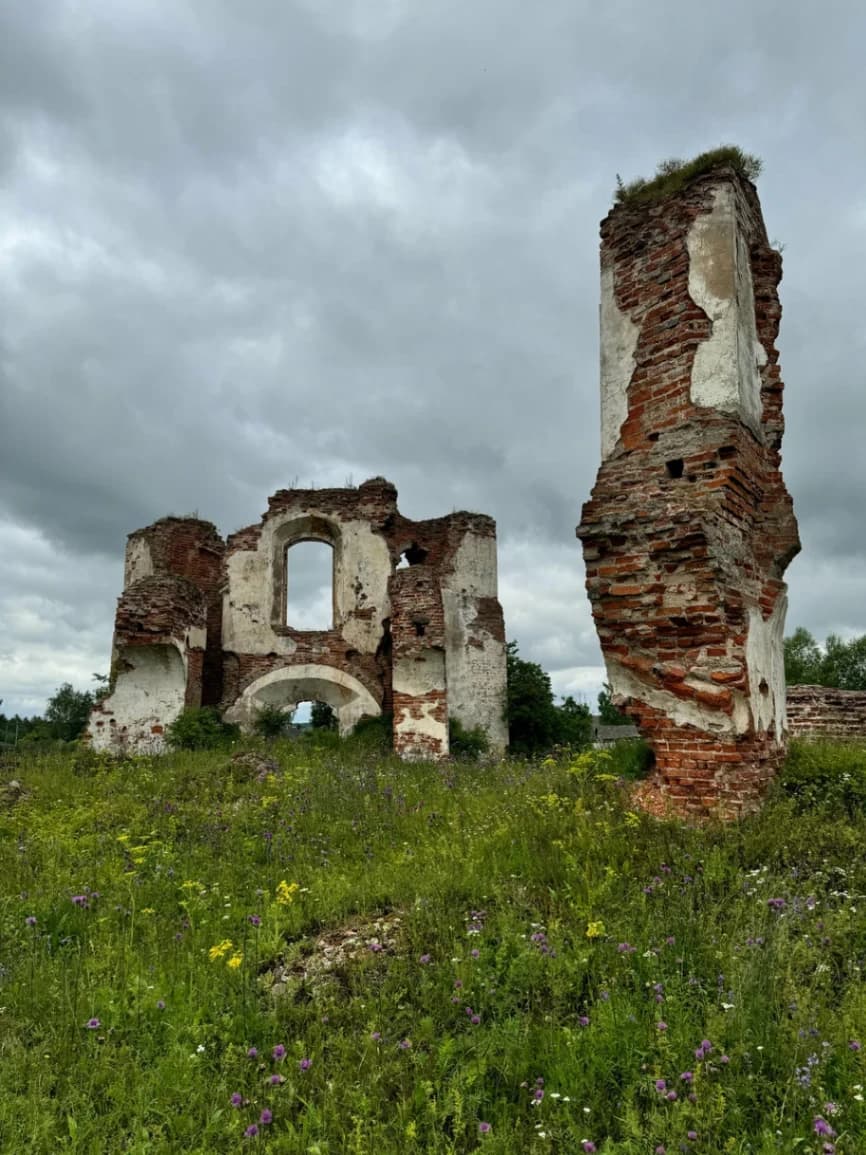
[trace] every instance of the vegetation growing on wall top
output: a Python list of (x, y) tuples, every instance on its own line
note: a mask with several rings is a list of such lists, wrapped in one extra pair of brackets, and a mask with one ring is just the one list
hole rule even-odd
[(615, 198), (618, 203), (636, 203), (659, 199), (679, 190), (696, 177), (720, 168), (730, 167), (753, 182), (760, 174), (763, 165), (759, 157), (746, 153), (734, 145), (725, 145), (703, 153), (688, 162), (674, 158), (663, 161), (657, 167), (656, 175), (652, 179), (638, 178), (626, 184), (618, 174)]

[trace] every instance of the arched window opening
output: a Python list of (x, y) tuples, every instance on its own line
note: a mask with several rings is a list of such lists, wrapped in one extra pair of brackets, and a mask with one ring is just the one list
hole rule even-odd
[(321, 541), (305, 540), (293, 544), (286, 550), (285, 567), (285, 587), (286, 591), (285, 622), (288, 627), (304, 631), (331, 630), (334, 626), (334, 552), (331, 544)]
[(397, 564), (396, 569), (402, 569), (412, 566), (424, 564), (428, 555), (428, 551), (421, 547), (414, 541), (407, 549), (403, 551)]

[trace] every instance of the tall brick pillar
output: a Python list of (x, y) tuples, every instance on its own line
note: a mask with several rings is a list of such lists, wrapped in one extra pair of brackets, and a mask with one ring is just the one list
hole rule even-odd
[(587, 588), (616, 704), (633, 717), (655, 753), (655, 770), (645, 797), (659, 791), (681, 812), (734, 815), (756, 807), (784, 752), (786, 725), (782, 639), (786, 607), (785, 569), (800, 547), (792, 505), (781, 474), (782, 385), (775, 346), (781, 312), (777, 293), (782, 257), (769, 246), (755, 186), (732, 168), (724, 168), (699, 176), (673, 194), (615, 206), (601, 226), (601, 313), (602, 464), (577, 532), (583, 544)]

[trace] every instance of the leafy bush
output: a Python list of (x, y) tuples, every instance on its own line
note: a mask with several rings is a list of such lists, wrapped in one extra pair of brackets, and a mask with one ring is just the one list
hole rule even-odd
[(488, 736), (482, 727), (466, 728), (458, 718), (452, 716), (449, 720), (449, 745), (451, 755), (459, 759), (476, 760), (488, 752), (489, 748)]
[(168, 726), (166, 733), (166, 740), (169, 746), (177, 750), (204, 750), (217, 748), (228, 744), (239, 736), (239, 727), (222, 721), (219, 711), (215, 707), (185, 708), (175, 721)]
[(284, 735), (288, 733), (292, 724), (293, 711), (283, 709), (278, 706), (265, 703), (258, 708), (253, 719), (253, 728), (255, 732), (263, 737), (273, 739)]
[(849, 814), (862, 813), (866, 802), (866, 743), (852, 743), (847, 744), (808, 740), (791, 742), (781, 778), (781, 789), (799, 803), (802, 808), (841, 809)]
[(393, 714), (385, 713), (379, 716), (364, 715), (357, 722), (352, 732), (351, 737), (354, 743), (362, 745), (367, 750), (384, 752), (393, 750)]

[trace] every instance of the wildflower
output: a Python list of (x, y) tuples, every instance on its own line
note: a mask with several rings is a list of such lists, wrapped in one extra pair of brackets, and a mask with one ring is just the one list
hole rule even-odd
[(656, 1091), (660, 1093), (665, 1092), (667, 1088), (665, 1080), (660, 1078), (655, 1083), (655, 1087)]
[(720, 1064), (726, 1065), (730, 1063), (730, 1058), (726, 1054), (722, 1054), (718, 1060)]
[(428, 965), (431, 961), (431, 955), (427, 953), (420, 955), (418, 962), (422, 965)]
[(261, 926), (261, 917), (257, 914), (252, 914), (248, 916), (248, 921), (252, 926), (257, 927)]
[(775, 912), (780, 913), (785, 908), (786, 904), (785, 900), (782, 898), (771, 898), (767, 900), (767, 906)]
[(619, 943), (617, 949), (619, 954), (625, 954), (634, 953), (636, 950), (636, 948), (627, 942)]
[(251, 1046), (247, 1052), (247, 1057), (251, 1059), (256, 1059), (258, 1056), (258, 1051), (255, 1046)]
[(411, 1049), (412, 1044), (410, 1039), (404, 1038), (398, 1044), (401, 1049), (406, 1050)]
[(583, 1015), (578, 1018), (578, 1025), (582, 1028), (587, 1028), (590, 1024), (590, 1020), (588, 1016)]
[(666, 1098), (668, 1101), (673, 1102), (678, 1099), (677, 1091), (672, 1090), (667, 1093)]
[(234, 970), (238, 969), (242, 964), (244, 955), (237, 951), (227, 962), (227, 967)]
[(585, 934), (587, 938), (594, 939), (602, 936), (605, 932), (604, 923), (600, 920), (588, 922)]
[(261, 1111), (259, 1123), (263, 1125), (268, 1125), (272, 1122), (273, 1116), (271, 1110), (267, 1108), (265, 1108)]
[(286, 1056), (286, 1047), (282, 1044), (276, 1044), (272, 1051), (272, 1059), (276, 1061), (280, 1061)]
[(164, 1010), (166, 1006), (166, 1002), (162, 999), (158, 999), (156, 1004), (157, 1010)]
[(376, 1042), (381, 1041), (382, 1036), (380, 1032), (374, 1031), (371, 1035), (371, 1039)]
[(861, 1045), (860, 1041), (856, 1040), (851, 1040), (848, 1045), (850, 1050), (853, 1052), (859, 1052), (861, 1049)]
[(224, 939), (223, 941), (209, 948), (208, 955), (211, 962), (216, 961), (220, 959), (232, 949), (233, 945), (232, 940)]
[(86, 908), (88, 905), (88, 899), (86, 895), (76, 895), (71, 897), (71, 902), (79, 908)]
[(835, 1136), (835, 1131), (825, 1119), (821, 1115), (814, 1117), (813, 1124), (814, 1133), (818, 1136), (825, 1136), (831, 1138)]
[(481, 1021), (479, 1014), (473, 1014), (470, 1019), (471, 1025), (479, 1025)]
[(590, 1155), (593, 1153), (597, 1152), (597, 1148), (593, 1141), (587, 1140), (582, 1141), (582, 1150)]
[(375, 940), (374, 940), (368, 944), (370, 952), (377, 953), (383, 949), (382, 944)]
[(697, 1132), (691, 1130), (687, 1132), (687, 1138), (691, 1141), (696, 1141), (698, 1137)]
[(659, 1032), (663, 1032), (667, 1031), (668, 1027), (667, 1023), (663, 1021), (658, 1021), (656, 1024), (656, 1028)]
[(196, 1048), (196, 1053), (200, 1054), (205, 1052), (205, 1048), (206, 1049), (204, 1044), (199, 1044)]
[(256, 1137), (259, 1133), (259, 1127), (255, 1124), (251, 1124), (245, 1129), (244, 1136), (247, 1138), (252, 1138)]
[(654, 1150), (654, 1155), (666, 1155), (666, 1148), (660, 1144)]
[(484, 1134), (489, 1133), (491, 1129), (491, 1124), (488, 1122), (480, 1121), (478, 1127), (479, 1133)]
[(302, 1058), (299, 1062), (299, 1070), (304, 1072), (310, 1069), (312, 1065), (312, 1060), (308, 1058)]
[(297, 882), (288, 883), (283, 879), (278, 885), (276, 889), (276, 902), (281, 905), (290, 905), (293, 903), (295, 894), (301, 889)]
[(90, 1019), (85, 1025), (87, 1029), (94, 1030), (99, 1029), (101, 1025), (101, 1022), (98, 1018), (94, 1017)]
[(680, 1077), (682, 1081), (688, 1084), (693, 1081), (693, 1074), (690, 1070), (682, 1073)]
[(474, 949), (470, 952), (472, 959), (476, 959), (480, 958), (480, 952), (478, 949)]
[(286, 1080), (284, 1076), (280, 1074), (275, 1073), (270, 1076), (267, 1081), (271, 1086), (275, 1086), (282, 1085)]
[(233, 1108), (238, 1109), (242, 1107), (243, 1103), (243, 1098), (241, 1094), (236, 1092), (231, 1095), (230, 1101)]
[(31, 915), (26, 917), (25, 922), (26, 925), (31, 927), (37, 925), (37, 918)]
[(534, 1092), (533, 1099), (537, 1103), (542, 1101), (545, 1093), (542, 1087), (537, 1087)]

